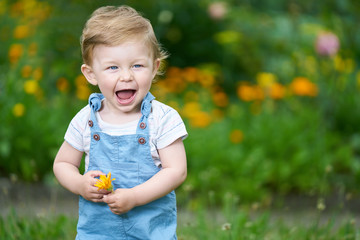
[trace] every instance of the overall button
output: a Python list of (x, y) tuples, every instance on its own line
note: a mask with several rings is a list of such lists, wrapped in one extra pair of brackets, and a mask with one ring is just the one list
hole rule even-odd
[(143, 129), (147, 128), (146, 127), (146, 123), (142, 122), (140, 124), (140, 128)]
[(94, 121), (90, 120), (89, 119), (88, 124), (90, 127), (93, 127), (93, 122)]
[(145, 144), (146, 142), (145, 138), (141, 137), (138, 139), (138, 142), (141, 144)]
[(99, 141), (100, 140), (100, 136), (98, 134), (94, 134), (93, 136), (94, 140)]

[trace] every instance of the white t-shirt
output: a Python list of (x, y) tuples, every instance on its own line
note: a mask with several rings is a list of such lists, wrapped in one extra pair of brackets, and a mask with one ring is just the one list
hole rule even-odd
[[(152, 102), (152, 110), (148, 118), (148, 123), (150, 134), (150, 144), (151, 154), (155, 164), (160, 168), (161, 163), (157, 149), (158, 150), (166, 147), (179, 138), (185, 139), (188, 135), (185, 125), (177, 111), (170, 107), (158, 101), (154, 100)], [(88, 125), (91, 110), (89, 104), (79, 111), (71, 121), (65, 135), (65, 139), (71, 146), (80, 151), (85, 153), (85, 169), (88, 168), (89, 161), (90, 139), (90, 128)], [(96, 112), (95, 116), (102, 131), (107, 134), (115, 136), (135, 134), (139, 120), (120, 125), (115, 125), (104, 122), (101, 118), (99, 113)]]

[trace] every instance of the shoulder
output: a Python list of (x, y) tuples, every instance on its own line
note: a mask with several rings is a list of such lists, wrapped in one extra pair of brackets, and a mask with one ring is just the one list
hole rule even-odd
[(171, 116), (176, 115), (180, 117), (180, 116), (177, 111), (173, 108), (163, 103), (156, 100), (153, 100), (152, 103), (152, 114), (155, 118), (162, 119), (162, 118)]
[(85, 150), (84, 145), (84, 139), (87, 135), (88, 129), (88, 121), (90, 117), (90, 109), (89, 105), (87, 105), (78, 112), (71, 121), (65, 134), (65, 140), (72, 146), (76, 149), (80, 151), (84, 151)]
[(80, 120), (85, 121), (89, 119), (90, 115), (91, 109), (89, 105), (84, 106), (77, 114), (76, 114), (74, 118), (76, 118)]
[(74, 128), (80, 130), (78, 131), (83, 131), (88, 122), (88, 121), (90, 118), (90, 112), (91, 110), (89, 105), (87, 105), (81, 109), (74, 117), (71, 121), (70, 125)]
[(154, 123), (153, 128), (154, 133), (156, 141), (156, 145), (158, 149), (164, 148), (179, 138), (185, 139), (187, 137), (187, 133), (185, 125), (182, 119), (177, 111), (173, 108), (165, 104), (155, 100), (153, 100), (152, 105), (152, 112), (149, 117), (149, 121)]

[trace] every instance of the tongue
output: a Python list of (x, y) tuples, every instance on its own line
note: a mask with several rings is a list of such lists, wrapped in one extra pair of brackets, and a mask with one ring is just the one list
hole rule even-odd
[(134, 91), (132, 90), (125, 90), (121, 91), (118, 91), (117, 94), (118, 98), (123, 99), (128, 99), (132, 97), (134, 93)]

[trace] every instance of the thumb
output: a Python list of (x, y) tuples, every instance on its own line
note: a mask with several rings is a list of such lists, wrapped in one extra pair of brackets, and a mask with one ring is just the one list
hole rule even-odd
[(108, 204), (112, 202), (112, 197), (110, 195), (112, 194), (108, 194), (103, 196), (103, 201)]

